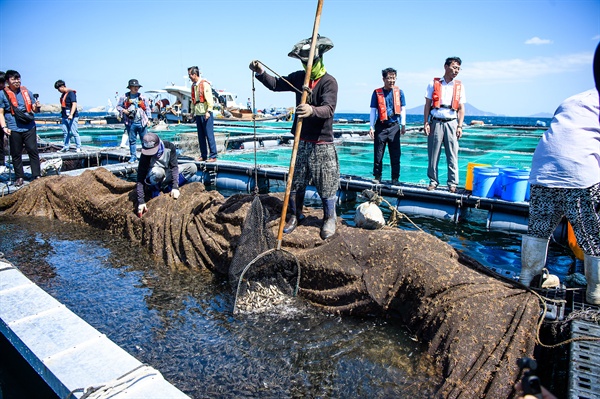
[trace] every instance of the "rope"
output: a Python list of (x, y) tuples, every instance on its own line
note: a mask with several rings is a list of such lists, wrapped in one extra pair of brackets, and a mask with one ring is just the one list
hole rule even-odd
[(386, 225), (390, 227), (397, 227), (397, 226), (401, 219), (405, 218), (417, 229), (422, 232), (424, 231), (417, 225), (405, 214), (398, 211), (396, 207), (392, 206), (389, 202), (378, 193), (368, 189), (361, 192), (362, 196), (368, 199), (368, 201), (374, 203), (379, 206), (382, 202), (386, 204), (388, 208), (391, 212), (390, 216)]
[[(547, 298), (543, 297), (529, 287), (525, 287), (529, 291), (534, 294), (543, 305), (543, 310), (539, 318), (538, 323), (536, 329), (536, 343), (543, 347), (548, 348), (555, 348), (572, 342), (581, 341), (600, 341), (600, 337), (584, 336), (571, 338), (560, 342), (555, 344), (546, 344), (541, 341), (540, 337), (540, 333), (541, 327), (544, 321), (547, 310), (547, 302), (556, 302), (561, 303), (567, 301), (561, 300), (554, 300)], [(566, 323), (576, 318), (577, 317), (570, 317), (564, 322)], [(596, 318), (600, 318), (600, 316), (596, 316)], [(594, 311), (597, 313), (599, 311)]]
[(113, 397), (127, 389), (143, 379), (149, 377), (160, 375), (158, 371), (151, 367), (146, 365), (141, 365), (113, 380), (96, 387), (91, 386), (86, 388), (79, 388), (71, 391), (67, 397), (67, 399), (74, 397), (74, 394), (78, 392), (84, 392), (80, 399), (107, 399)]
[[(304, 93), (303, 92), (291, 84), (290, 82), (280, 75), (276, 73), (276, 72), (261, 61), (257, 60), (261, 64), (267, 69), (273, 73), (276, 76), (281, 79), (285, 82), (293, 89), (300, 94)], [(253, 75), (254, 77), (254, 72)]]

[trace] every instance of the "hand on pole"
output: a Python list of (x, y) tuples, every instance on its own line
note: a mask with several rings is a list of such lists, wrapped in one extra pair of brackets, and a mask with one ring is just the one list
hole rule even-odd
[(310, 117), (313, 113), (313, 109), (311, 105), (307, 104), (299, 104), (296, 109), (296, 113), (299, 118), (305, 118)]

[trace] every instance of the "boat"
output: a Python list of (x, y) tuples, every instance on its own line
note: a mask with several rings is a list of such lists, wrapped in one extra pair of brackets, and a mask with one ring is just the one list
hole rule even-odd
[[(191, 106), (191, 87), (172, 84), (163, 89), (146, 91), (152, 103), (152, 118), (156, 120), (164, 120), (168, 123), (193, 123), (194, 119), (190, 112)], [(222, 121), (252, 121), (252, 112), (240, 104), (236, 102), (237, 96), (232, 92), (221, 90), (217, 90), (213, 88), (212, 90), (215, 112), (215, 119)], [(256, 112), (256, 119), (261, 121), (278, 120), (291, 120), (292, 109), (271, 108), (271, 112)]]

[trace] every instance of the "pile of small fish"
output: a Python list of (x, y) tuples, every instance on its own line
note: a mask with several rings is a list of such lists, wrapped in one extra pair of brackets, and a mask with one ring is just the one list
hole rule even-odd
[(273, 284), (264, 285), (260, 282), (250, 281), (244, 294), (237, 297), (236, 302), (235, 310), (240, 312), (251, 313), (264, 312), (268, 310), (272, 310), (277, 307), (291, 303), (291, 297), (283, 292), (277, 285)]

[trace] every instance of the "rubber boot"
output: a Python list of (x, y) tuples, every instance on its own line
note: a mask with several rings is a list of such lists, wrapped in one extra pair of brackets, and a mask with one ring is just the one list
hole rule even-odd
[(548, 239), (534, 237), (527, 235), (522, 235), (521, 260), (521, 266), (520, 281), (523, 285), (528, 286), (530, 285), (531, 281), (535, 275), (540, 274), (545, 266), (547, 254)]
[(600, 305), (600, 257), (584, 254), (584, 264), (585, 274), (587, 282), (586, 301), (590, 304), (596, 305)]
[(336, 230), (336, 207), (337, 197), (322, 200), (323, 206), (323, 210), (324, 214), (323, 223), (320, 234), (321, 238), (324, 240), (334, 235)]
[(305, 195), (306, 189), (297, 191), (293, 191), (290, 193), (290, 197), (288, 205), (288, 213), (290, 217), (285, 226), (283, 232), (287, 234), (291, 233), (302, 221), (304, 219), (303, 210), (303, 206)]

